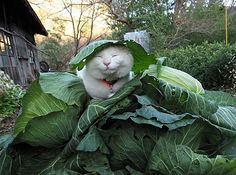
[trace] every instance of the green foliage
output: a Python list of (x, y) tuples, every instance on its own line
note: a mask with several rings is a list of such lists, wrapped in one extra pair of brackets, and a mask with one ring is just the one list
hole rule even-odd
[(199, 81), (188, 74), (184, 72), (167, 66), (162, 65), (158, 64), (160, 65), (150, 65), (148, 70), (145, 71), (145, 73), (147, 73), (159, 79), (167, 82), (171, 84), (188, 90), (196, 93), (203, 94), (204, 94), (204, 90), (200, 82)]
[(19, 85), (15, 85), (13, 81), (9, 76), (2, 71), (0, 71), (0, 116), (7, 116), (12, 114), (15, 112), (17, 108), (20, 108), (21, 104), (21, 100), (24, 94), (24, 92), (20, 86)]
[(168, 65), (170, 66), (188, 73), (199, 80), (203, 84), (204, 88), (211, 89), (235, 89), (235, 57), (236, 49), (235, 45), (229, 45), (227, 48), (224, 44), (218, 43), (210, 44), (206, 42), (202, 44), (203, 45), (182, 47), (171, 50), (167, 50), (160, 54), (160, 55), (168, 57)]
[[(81, 79), (71, 73), (59, 72), (41, 74), (38, 81), (33, 82), (23, 99), (22, 113), (18, 118), (15, 126), (14, 135), (5, 135), (0, 137), (0, 174), (85, 174), (173, 174), (182, 175), (186, 174), (197, 175), (201, 174), (218, 175), (227, 174), (232, 175), (236, 173), (236, 152), (235, 148), (236, 128), (236, 98), (226, 93), (218, 92), (208, 92), (203, 95), (197, 93), (166, 79), (158, 78), (158, 74), (162, 68), (163, 60), (159, 60), (155, 69), (136, 76), (110, 98), (104, 100), (96, 99), (89, 99)], [(181, 82), (194, 81), (181, 75)], [(139, 48), (134, 46), (134, 50)]]
[(174, 8), (171, 6), (172, 2), (171, 3), (165, 0), (160, 1), (152, 0), (138, 0), (140, 1), (135, 0), (131, 1), (127, 0), (121, 0), (116, 2), (119, 4), (119, 10), (116, 9), (119, 15), (126, 20), (126, 23), (122, 23), (118, 20), (114, 20), (108, 24), (113, 31), (112, 35), (112, 39), (119, 39), (117, 40), (123, 39), (123, 33), (134, 31), (135, 29), (140, 30), (145, 30), (151, 33), (152, 37), (152, 49), (160, 48), (164, 48), (166, 46), (164, 45), (166, 38), (166, 36), (172, 32), (173, 24), (171, 20), (171, 16), (170, 11)]
[[(194, 45), (192, 44), (199, 45), (206, 41), (210, 42), (223, 42), (225, 39), (225, 17), (224, 15), (225, 11), (222, 0), (212, 1), (184, 1), (162, 0), (138, 0), (140, 1), (117, 0), (120, 10), (113, 10), (117, 16), (114, 15), (116, 20), (109, 23), (109, 25), (113, 31), (112, 35), (112, 39), (122, 39), (124, 33), (136, 30), (147, 30), (151, 35), (151, 46), (153, 51), (168, 48), (172, 49), (181, 46)], [(228, 7), (228, 22), (229, 42), (233, 44), (236, 40), (236, 27), (235, 25), (236, 13), (235, 9)], [(126, 21), (122, 23), (120, 19), (122, 19)]]
[(51, 70), (65, 70), (67, 69), (67, 65), (66, 64), (69, 59), (71, 56), (70, 51), (71, 53), (73, 46), (72, 47), (72, 43), (68, 42), (64, 43), (61, 43), (60, 40), (59, 36), (52, 36), (42, 41), (38, 46), (40, 52), (39, 52), (41, 60), (46, 61), (49, 65)]
[[(236, 137), (236, 108), (227, 106), (220, 106), (214, 101), (218, 98), (207, 98), (182, 88), (176, 87), (168, 83), (147, 75), (142, 78), (137, 77), (128, 83), (112, 97), (105, 100), (91, 100), (88, 105), (86, 99), (75, 104), (74, 94), (80, 86), (78, 99), (86, 94), (80, 79), (69, 73), (50, 73), (42, 74), (40, 79), (32, 84), (24, 98), (23, 111), (16, 124), (15, 137), (7, 135), (1, 137), (2, 142), (0, 150), (1, 166), (5, 168), (0, 170), (1, 174), (53, 174), (62, 172), (86, 174), (87, 173), (110, 174), (118, 172), (135, 172), (141, 174), (170, 174), (174, 172), (180, 174), (186, 174), (190, 171), (197, 175), (201, 168), (201, 174), (210, 174), (235, 173), (235, 159), (230, 160), (226, 157), (232, 155), (233, 150), (224, 149), (224, 142)], [(55, 79), (54, 83), (62, 85), (61, 91), (65, 91), (65, 95), (55, 92), (52, 86), (41, 86), (49, 80)], [(220, 104), (234, 104), (235, 100), (231, 98), (221, 98)], [(62, 99), (66, 103), (65, 108), (60, 108)], [(17, 131), (23, 123), (25, 125), (23, 130)], [(15, 150), (17, 154), (12, 155), (10, 150)], [(58, 77), (62, 77), (61, 82), (56, 82)], [(224, 153), (224, 157), (217, 155)], [(154, 92), (156, 96), (149, 94)], [(77, 86), (70, 86), (77, 83)], [(73, 92), (68, 94), (69, 90)]]
[(204, 81), (206, 82), (206, 87), (209, 89), (223, 89), (231, 91), (236, 95), (236, 49), (234, 49), (233, 54), (233, 55), (226, 56), (228, 55), (223, 55), (219, 58), (211, 62), (207, 67), (205, 71), (205, 75), (208, 75), (208, 77), (204, 77)]

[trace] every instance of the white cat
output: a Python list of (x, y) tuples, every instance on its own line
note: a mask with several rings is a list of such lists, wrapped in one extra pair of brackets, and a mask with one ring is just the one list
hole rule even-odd
[(133, 64), (133, 57), (130, 51), (126, 47), (122, 46), (113, 46), (104, 49), (96, 54), (86, 65), (81, 71), (77, 71), (77, 75), (82, 78), (85, 88), (88, 93), (92, 98), (99, 99), (105, 99), (111, 97), (116, 92), (127, 82), (132, 79), (132, 75), (131, 71)]

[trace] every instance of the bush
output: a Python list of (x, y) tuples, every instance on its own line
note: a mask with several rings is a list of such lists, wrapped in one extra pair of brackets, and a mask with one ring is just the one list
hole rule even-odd
[(21, 98), (23, 97), (24, 93), (24, 92), (19, 85), (15, 85), (13, 81), (9, 76), (2, 71), (0, 71), (0, 117), (4, 117), (10, 115), (14, 113), (16, 109), (20, 107), (21, 103)]
[(236, 54), (236, 49), (235, 44), (227, 47), (222, 43), (216, 43), (210, 44), (206, 42), (201, 45), (195, 46), (191, 46), (183, 47), (171, 50), (166, 50), (160, 54), (169, 58), (167, 64), (172, 67), (179, 69), (188, 73), (199, 80), (203, 84), (204, 88), (209, 89), (233, 89), (235, 86), (235, 59), (234, 55)]
[(206, 87), (210, 89), (224, 89), (224, 90), (233, 92), (236, 96), (236, 55), (235, 55), (231, 57), (225, 57), (225, 55), (222, 56), (222, 57), (215, 60), (210, 63), (207, 67), (205, 71), (205, 75), (209, 75), (204, 77), (203, 76)]

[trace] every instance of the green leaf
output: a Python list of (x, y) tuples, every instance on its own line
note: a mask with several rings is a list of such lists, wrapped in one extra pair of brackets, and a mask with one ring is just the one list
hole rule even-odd
[(108, 159), (105, 155), (100, 152), (96, 151), (97, 152), (79, 152), (75, 155), (74, 155), (70, 158), (68, 160), (65, 164), (64, 166), (68, 169), (71, 170), (78, 172), (82, 174), (87, 174), (89, 173), (94, 174), (98, 173), (99, 174), (112, 174), (112, 171), (111, 171)]
[(235, 107), (225, 106), (219, 106), (218, 110), (212, 115), (208, 116), (203, 116), (203, 118), (208, 120), (211, 124), (217, 128), (226, 135), (229, 136), (236, 136), (236, 109)]
[(216, 158), (210, 158), (205, 155), (198, 154), (193, 152), (189, 147), (182, 145), (176, 145), (170, 142), (165, 142), (163, 146), (155, 149), (154, 150), (156, 153), (151, 161), (150, 170), (156, 172), (160, 172), (167, 175), (173, 175), (171, 174), (182, 175), (188, 174), (195, 175), (206, 175), (204, 174), (213, 175), (220, 175), (225, 174), (232, 175), (236, 173), (236, 159), (232, 160), (225, 159), (221, 156), (217, 156)]
[(206, 155), (196, 153), (205, 137), (210, 137), (206, 135), (206, 129), (208, 126), (203, 123), (196, 123), (196, 124), (171, 132), (169, 132), (161, 136), (154, 148), (151, 157), (149, 161), (149, 167), (150, 171), (156, 172), (168, 175), (176, 174), (179, 175), (189, 174), (194, 175), (217, 174), (215, 175), (229, 174), (236, 171), (236, 160), (231, 161), (220, 156), (218, 156), (215, 158), (210, 158)]
[(14, 137), (16, 137), (20, 132), (24, 132), (25, 128), (30, 120), (37, 117), (46, 115), (52, 112), (63, 111), (65, 111), (68, 107), (64, 102), (56, 98), (49, 94), (45, 94), (42, 90), (38, 82), (39, 81), (34, 81), (29, 88), (27, 92), (23, 98), (23, 105), (22, 112), (18, 118), (17, 118), (14, 130)]
[(99, 40), (101, 41), (96, 41), (81, 49), (81, 51), (73, 58), (71, 60), (69, 64), (73, 66), (73, 68), (80, 67), (78, 68), (82, 68), (85, 64), (88, 61), (98, 52), (105, 48), (110, 46), (121, 45), (125, 46), (129, 48), (134, 58), (134, 65), (132, 69), (135, 72), (140, 72), (146, 69), (147, 69), (150, 64), (154, 64), (156, 61), (154, 55), (149, 55), (144, 49), (144, 48), (137, 43), (133, 41), (124, 41), (106, 40)]
[(172, 86), (176, 86), (180, 88), (181, 88), (194, 92), (194, 93), (203, 94), (205, 93), (203, 88), (200, 82), (196, 79), (190, 75), (185, 72), (166, 66), (161, 65), (163, 61), (159, 60), (158, 59), (158, 63), (153, 65), (150, 65), (148, 70), (145, 70), (144, 75), (149, 74), (147, 75), (152, 76), (172, 85)]
[(1, 150), (0, 151), (0, 161), (1, 159), (0, 164), (0, 174), (3, 175), (11, 175), (12, 173), (11, 169), (12, 167), (12, 158), (8, 155), (7, 154), (7, 149), (3, 149)]
[(236, 106), (236, 97), (235, 97), (232, 95), (228, 93), (220, 91), (206, 91), (206, 93), (204, 95), (205, 98), (218, 104), (219, 105), (230, 106), (228, 105), (235, 106)]
[(219, 144), (219, 148), (218, 150), (219, 154), (224, 156), (230, 159), (232, 159), (236, 157), (236, 139), (235, 137), (231, 138), (225, 137), (223, 142), (220, 146)]
[(223, 133), (228, 136), (236, 136), (236, 114), (235, 112), (236, 108), (232, 107), (220, 107), (215, 103), (208, 100), (201, 95), (192, 92), (182, 88), (173, 86), (170, 84), (163, 81), (158, 80), (154, 78), (146, 76), (142, 79), (144, 83), (149, 84), (146, 87), (145, 91), (148, 91), (149, 86), (153, 86), (157, 88), (160, 93), (162, 94), (162, 98), (159, 99), (158, 104), (159, 105), (167, 109), (176, 113), (189, 113), (193, 115), (197, 115), (212, 125), (216, 127)]
[(198, 117), (187, 113), (179, 115), (174, 114), (170, 114), (162, 112), (159, 111), (152, 106), (144, 106), (139, 109), (135, 110), (137, 111), (133, 113), (131, 112), (126, 112), (122, 114), (114, 115), (111, 116), (112, 119), (116, 119), (123, 120), (131, 119), (134, 122), (138, 124), (144, 124), (151, 125), (156, 127), (161, 128), (164, 126), (165, 126), (170, 130), (171, 130), (188, 125), (192, 124)]
[(109, 127), (111, 128), (104, 131), (103, 136), (110, 139), (106, 139), (108, 147), (112, 150), (112, 155), (110, 163), (113, 169), (121, 169), (129, 165), (134, 169), (139, 171), (144, 172), (152, 150), (161, 132), (157, 129), (149, 126), (141, 125), (136, 125), (126, 121), (124, 122), (117, 122)]
[(2, 149), (6, 149), (12, 142), (14, 138), (13, 137), (11, 134), (6, 134), (4, 135), (0, 135), (0, 151)]
[(63, 111), (55, 112), (51, 113), (47, 115), (34, 118), (28, 123), (25, 129), (25, 132), (18, 135), (17, 138), (18, 142), (22, 142), (27, 143), (33, 146), (56, 147), (62, 146), (63, 145), (70, 139), (75, 128), (77, 124), (78, 119), (77, 114), (78, 116), (78, 109), (76, 109), (72, 107), (69, 107), (64, 113)]
[(47, 173), (47, 175), (81, 175), (83, 174), (73, 171), (69, 170), (65, 168), (61, 168), (63, 169), (54, 170), (50, 172)]
[(96, 128), (97, 127), (90, 127), (90, 130), (81, 141), (78, 145), (76, 149), (76, 150), (80, 151), (89, 152), (94, 152), (98, 150), (100, 150), (100, 152), (105, 154), (109, 154), (109, 151), (102, 138), (99, 132)]
[(50, 94), (59, 99), (63, 101), (69, 105), (71, 105), (75, 104), (83, 109), (83, 105), (86, 104), (88, 97), (82, 81), (82, 80), (75, 75), (65, 72), (51, 72), (49, 73), (44, 73), (40, 74), (39, 81), (39, 83), (44, 93)]
[[(18, 148), (14, 150), (18, 153), (14, 156), (14, 160), (12, 169), (13, 173), (12, 174), (24, 175), (33, 174), (37, 174), (39, 175), (41, 171), (50, 165), (58, 154), (60, 153), (61, 149), (57, 148), (50, 148), (50, 149), (43, 147), (36, 147), (30, 146), (26, 144), (19, 144), (14, 148)], [(61, 169), (63, 166), (63, 162), (59, 162), (58, 164), (54, 166), (54, 168), (51, 172), (54, 170)]]
[(87, 46), (82, 48), (78, 54), (70, 60), (69, 64), (73, 66), (74, 68), (78, 67), (81, 68), (85, 65), (85, 61), (87, 61), (96, 53), (102, 50), (102, 49), (114, 44), (115, 43), (117, 43), (117, 41), (113, 40), (98, 40), (100, 41), (93, 42), (88, 45)]

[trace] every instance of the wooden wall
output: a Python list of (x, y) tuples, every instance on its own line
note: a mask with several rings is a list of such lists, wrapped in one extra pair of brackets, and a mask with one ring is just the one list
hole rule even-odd
[[(2, 0), (0, 3), (0, 34), (6, 35), (10, 41), (4, 36), (3, 35), (3, 39), (2, 44), (0, 40), (0, 45), (5, 43), (6, 47), (5, 50), (0, 48), (0, 68), (10, 76), (14, 81), (14, 82), (23, 86), (28, 86), (28, 84), (32, 82), (36, 77), (37, 72), (40, 70), (38, 58), (37, 49), (35, 45), (34, 33), (31, 25), (32, 21), (26, 22), (23, 17), (23, 13), (18, 14), (16, 13), (12, 13), (12, 7), (10, 3), (6, 0)], [(20, 12), (19, 6), (14, 8)]]

